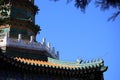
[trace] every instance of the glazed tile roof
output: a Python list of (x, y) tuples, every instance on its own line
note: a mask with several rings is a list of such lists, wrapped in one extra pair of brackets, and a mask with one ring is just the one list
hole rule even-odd
[(29, 65), (35, 65), (49, 67), (61, 67), (70, 68), (74, 68), (74, 66), (70, 66), (58, 64), (50, 62), (38, 60), (28, 59), (17, 57), (14, 58), (14, 59), (21, 62), (26, 64), (27, 63)]
[(15, 57), (14, 60), (15, 60), (22, 63), (29, 65), (40, 66), (47, 67), (58, 68), (62, 69), (60, 68), (65, 69), (71, 69), (80, 70), (84, 69), (82, 70), (87, 69), (98, 68), (102, 68), (99, 70), (104, 71), (106, 70), (106, 67), (104, 65), (104, 61), (101, 59), (93, 61), (93, 62), (79, 63), (75, 62), (77, 63), (73, 62), (75, 63), (71, 62), (67, 62), (54, 59), (50, 58), (48, 58), (48, 61), (35, 60), (31, 59), (27, 59), (19, 57)]
[(2, 65), (4, 66), (13, 67), (11, 68), (16, 69), (22, 71), (34, 72), (42, 74), (46, 74), (51, 75), (55, 74), (59, 76), (60, 75), (69, 76), (67, 75), (72, 76), (79, 76), (84, 75), (84, 73), (102, 72), (105, 72), (106, 71), (108, 67), (106, 66), (104, 66), (104, 61), (101, 59), (90, 62), (91, 61), (87, 62), (83, 62), (85, 61), (79, 63), (77, 62), (67, 62), (63, 61), (50, 58), (48, 58), (48, 61), (37, 60), (35, 59), (31, 59), (19, 57), (11, 57), (4, 54), (0, 54), (0, 62), (5, 63), (1, 65), (2, 67)]

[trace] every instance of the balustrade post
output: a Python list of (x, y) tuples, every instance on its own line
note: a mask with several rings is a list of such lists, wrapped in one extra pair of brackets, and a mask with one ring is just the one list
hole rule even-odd
[(52, 50), (52, 54), (55, 54), (55, 47), (53, 47)]
[(49, 41), (47, 46), (49, 47), (47, 48), (51, 48), (51, 45)]
[(8, 33), (5, 33), (5, 35), (4, 40), (6, 46), (9, 42), (8, 37)]
[(30, 43), (32, 43), (34, 39), (34, 36), (30, 36)]
[(20, 42), (22, 38), (21, 34), (18, 34), (18, 42)]
[(57, 59), (59, 59), (59, 51), (57, 51)]
[(6, 32), (5, 35), (4, 39), (6, 39), (7, 41), (8, 36)]
[(43, 38), (42, 43), (45, 48), (46, 45), (46, 40), (47, 39)]

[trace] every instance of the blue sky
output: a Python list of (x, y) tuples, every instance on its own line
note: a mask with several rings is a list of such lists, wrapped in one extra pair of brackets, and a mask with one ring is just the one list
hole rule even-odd
[(35, 4), (40, 8), (40, 10), (36, 17), (36, 24), (40, 25), (42, 30), (40, 34), (38, 35), (37, 36), (37, 40), (41, 42), (43, 37), (45, 37), (47, 41), (47, 42), (51, 42), (51, 46), (54, 46), (60, 53), (60, 58), (61, 60), (70, 61), (76, 61), (77, 58), (80, 58), (84, 60), (89, 60), (99, 58), (103, 58), (105, 62), (105, 66), (106, 65), (109, 67), (107, 72), (104, 73), (105, 79), (106, 80), (119, 80), (120, 66), (120, 61), (119, 63), (120, 54), (119, 56), (120, 50), (120, 15), (113, 23), (112, 21), (108, 22), (107, 19), (113, 14), (115, 10), (113, 9), (108, 10), (106, 11), (102, 11), (98, 8), (96, 8), (93, 4), (95, 3), (92, 3), (87, 7), (86, 12), (85, 14), (80, 11), (80, 10), (75, 8), (74, 6), (74, 2), (72, 2), (68, 4), (66, 4), (66, 0), (61, 0), (58, 2), (54, 2), (47, 0), (36, 0)]

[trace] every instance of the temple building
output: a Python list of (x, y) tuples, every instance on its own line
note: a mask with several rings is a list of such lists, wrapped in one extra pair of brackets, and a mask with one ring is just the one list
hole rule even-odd
[(42, 42), (38, 42), (36, 39), (36, 36), (38, 32), (39, 34), (41, 30), (39, 26), (35, 24), (35, 16), (39, 9), (38, 8), (35, 4), (34, 6), (34, 0), (0, 0), (0, 80), (104, 80), (104, 76), (103, 74), (107, 69), (109, 67), (105, 66), (104, 65), (104, 61), (103, 59), (89, 60), (90, 61), (79, 60), (79, 59), (75, 62), (68, 62), (59, 60), (59, 52), (55, 50), (55, 48), (51, 46), (49, 42), (47, 43), (46, 44), (46, 40), (44, 37)]

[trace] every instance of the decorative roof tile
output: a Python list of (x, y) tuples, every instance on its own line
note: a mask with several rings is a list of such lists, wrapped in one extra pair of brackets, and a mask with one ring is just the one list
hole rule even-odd
[[(101, 60), (96, 60), (95, 62), (83, 63), (79, 63), (79, 64), (76, 62), (67, 62), (54, 59), (50, 58), (48, 58), (48, 61), (44, 61), (38, 60), (30, 59), (19, 57), (10, 57), (5, 55), (1, 56), (3, 55), (0, 55), (0, 59), (2, 59), (7, 62), (11, 64), (19, 67), (23, 67), (26, 68), (24, 67), (29, 66), (30, 69), (34, 68), (36, 69), (37, 67), (37, 69), (41, 68), (48, 69), (46, 68), (53, 69), (63, 69), (69, 71), (69, 70), (78, 71), (83, 71), (83, 72), (85, 71), (93, 71), (97, 70), (99, 71), (103, 71), (103, 72), (107, 70), (107, 68), (108, 67), (104, 66), (104, 62), (101, 58)], [(79, 72), (81, 73), (83, 73), (81, 72)]]
[(79, 63), (71, 62), (67, 62), (54, 59), (50, 58), (48, 58), (48, 61), (44, 61), (29, 59), (27, 59), (19, 57), (15, 57), (14, 60), (16, 60), (20, 62), (25, 64), (37, 66), (38, 64), (38, 66), (47, 67), (55, 68), (66, 69), (66, 70), (70, 69), (74, 70), (78, 70), (81, 69), (79, 70), (86, 69), (90, 69), (95, 68), (102, 67), (101, 71), (107, 70), (106, 69), (106, 67), (104, 65), (103, 60), (96, 60), (95, 62), (83, 63), (77, 64)]

